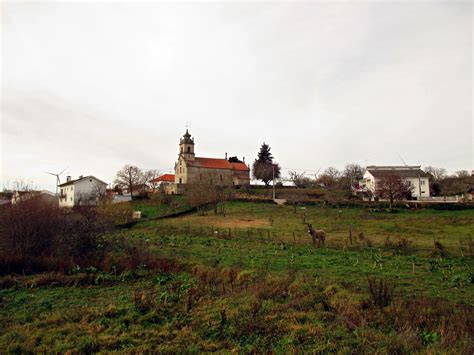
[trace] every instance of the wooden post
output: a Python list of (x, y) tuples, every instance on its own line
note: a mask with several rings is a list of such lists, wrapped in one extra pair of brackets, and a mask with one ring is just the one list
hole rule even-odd
[(352, 225), (350, 225), (349, 236), (349, 240), (351, 246), (353, 244), (352, 235)]
[(293, 237), (295, 243), (296, 241), (296, 236), (294, 230), (293, 232)]

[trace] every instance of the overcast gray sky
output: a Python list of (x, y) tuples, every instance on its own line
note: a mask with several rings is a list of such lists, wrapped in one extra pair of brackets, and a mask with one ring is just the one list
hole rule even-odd
[(473, 11), (471, 2), (372, 2), (218, 3), (34, 3), (2, 2), (1, 183), (5, 185), (20, 177), (31, 180), (41, 187), (54, 190), (54, 178), (43, 172), (65, 169), (73, 176), (92, 174), (110, 183), (119, 167), (127, 163), (168, 172), (177, 158), (179, 137), (184, 133), (186, 121), (190, 121), (198, 156), (224, 157), (225, 152), (253, 161), (262, 142), (269, 142), (276, 160), (286, 169), (297, 169), (311, 172), (330, 166), (341, 168), (348, 162), (375, 164), (401, 164), (399, 155), (409, 164), (441, 166), (451, 171), (473, 168), (472, 38)]

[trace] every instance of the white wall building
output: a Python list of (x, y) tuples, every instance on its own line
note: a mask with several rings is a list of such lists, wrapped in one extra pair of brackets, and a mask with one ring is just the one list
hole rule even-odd
[(420, 166), (375, 166), (367, 166), (363, 178), (360, 182), (361, 187), (370, 191), (375, 194), (377, 187), (377, 183), (381, 178), (392, 175), (398, 176), (404, 180), (410, 182), (412, 186), (412, 197), (418, 200), (425, 198), (430, 197), (429, 179), (429, 175), (422, 170)]
[(93, 176), (81, 176), (73, 181), (69, 175), (66, 182), (58, 186), (60, 190), (59, 197), (59, 207), (73, 207), (77, 205), (88, 205), (95, 204), (99, 196), (105, 196), (107, 184)]

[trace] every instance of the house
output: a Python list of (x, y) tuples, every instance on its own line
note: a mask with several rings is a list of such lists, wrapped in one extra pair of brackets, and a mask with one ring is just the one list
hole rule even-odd
[(196, 185), (203, 184), (221, 186), (232, 186), (237, 187), (250, 185), (250, 170), (244, 161), (235, 161), (235, 159), (227, 160), (227, 153), (225, 159), (214, 158), (196, 157), (194, 149), (195, 145), (194, 140), (186, 129), (186, 132), (180, 140), (178, 161), (175, 164), (175, 181), (174, 179), (175, 192), (179, 192), (187, 185)]
[(173, 174), (164, 174), (160, 176), (152, 180), (151, 179), (151, 183), (155, 184), (156, 187), (161, 187), (159, 186), (165, 185), (174, 184), (175, 180), (175, 175)]
[(150, 181), (151, 186), (153, 191), (158, 190), (162, 191), (166, 193), (173, 193), (174, 191), (175, 175), (173, 174), (164, 174)]
[(69, 175), (66, 182), (57, 186), (60, 188), (59, 203), (59, 207), (73, 207), (79, 205), (93, 205), (97, 203), (98, 199), (102, 196), (106, 196), (106, 191), (107, 183), (91, 175), (83, 177), (82, 175), (77, 179), (73, 181)]
[(359, 183), (361, 191), (368, 191), (375, 195), (378, 182), (381, 178), (394, 175), (399, 177), (406, 181), (409, 181), (412, 186), (412, 197), (418, 200), (430, 197), (429, 179), (430, 175), (423, 171), (420, 166), (367, 166), (362, 180)]
[(47, 202), (58, 203), (58, 196), (52, 192), (45, 190), (39, 191), (33, 190), (29, 190), (27, 191), (14, 191), (11, 197), (11, 204), (13, 205), (32, 198), (40, 198), (42, 201)]

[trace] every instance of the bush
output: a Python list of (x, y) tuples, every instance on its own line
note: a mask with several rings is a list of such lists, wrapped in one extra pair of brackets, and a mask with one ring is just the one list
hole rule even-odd
[(393, 241), (388, 237), (387, 237), (384, 243), (385, 247), (388, 248), (404, 251), (409, 250), (412, 244), (412, 241), (406, 238), (402, 237), (395, 241)]
[(389, 305), (393, 298), (393, 293), (395, 286), (394, 282), (384, 278), (376, 278), (368, 275), (368, 289), (371, 299), (372, 303), (381, 307), (385, 307)]
[(49, 203), (40, 199), (33, 198), (0, 210), (0, 274), (17, 273), (21, 274), (48, 271), (66, 271), (76, 264), (81, 265), (98, 263), (102, 259), (101, 242), (100, 235), (111, 226), (100, 218), (93, 208), (83, 208), (75, 210), (60, 209), (57, 204)]

